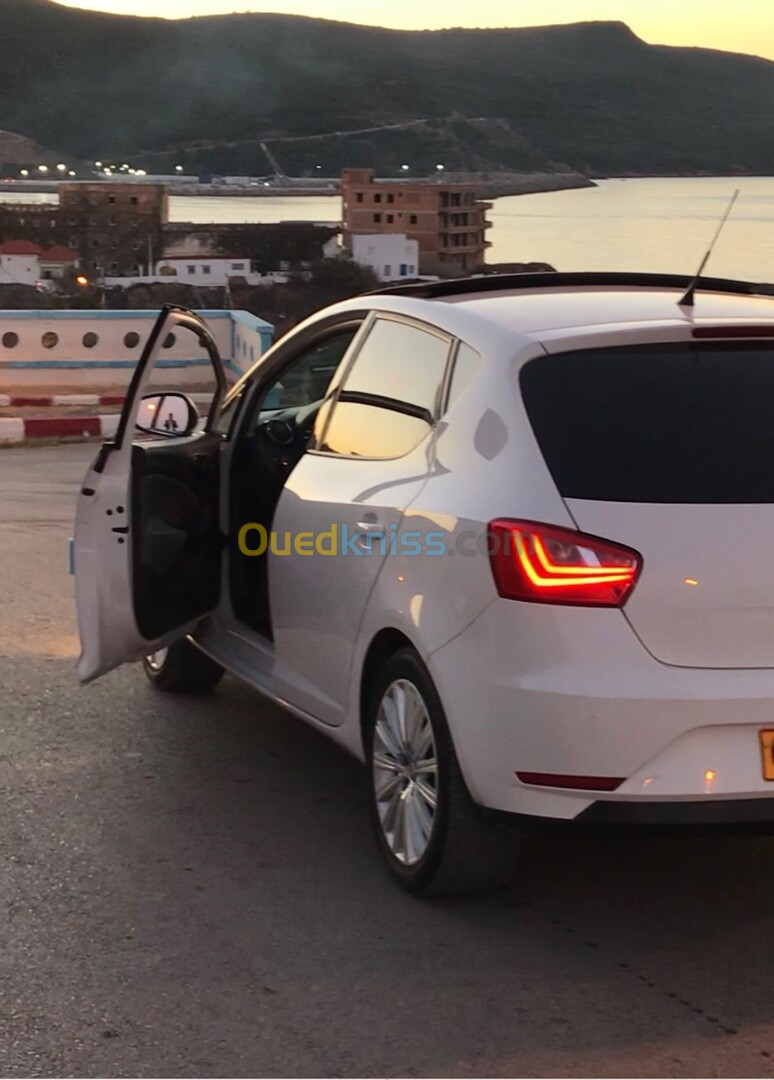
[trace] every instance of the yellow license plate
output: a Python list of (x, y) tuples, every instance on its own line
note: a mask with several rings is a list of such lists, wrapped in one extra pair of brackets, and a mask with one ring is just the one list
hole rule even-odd
[(774, 781), (774, 730), (760, 730), (759, 735), (762, 763), (763, 778), (768, 781)]

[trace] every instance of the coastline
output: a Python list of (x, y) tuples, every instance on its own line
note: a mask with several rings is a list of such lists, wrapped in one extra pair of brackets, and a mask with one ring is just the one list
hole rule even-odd
[[(500, 172), (462, 173), (446, 172), (443, 180), (452, 183), (472, 183), (477, 185), (482, 199), (597, 187), (600, 181), (620, 180), (703, 179), (771, 179), (773, 174), (740, 172), (598, 173), (591, 177), (579, 171), (570, 170), (563, 172), (526, 172), (516, 173)], [(144, 177), (142, 182), (164, 184), (172, 197), (259, 198), (286, 198), (335, 197), (340, 195), (340, 184), (337, 178), (314, 181), (297, 178), (289, 179), (284, 186), (272, 181), (255, 181), (247, 185), (179, 182), (175, 177)], [(58, 197), (58, 181), (18, 180), (0, 180), (0, 195), (11, 200), (14, 194), (45, 194)], [(433, 177), (415, 177), (411, 179), (432, 184)], [(80, 181), (86, 183), (100, 178), (89, 177)], [(124, 180), (128, 185), (135, 181)]]
[[(327, 197), (341, 196), (340, 183), (336, 178), (307, 183), (302, 179), (291, 179), (284, 185), (275, 183), (255, 182), (246, 185), (187, 182), (182, 183), (160, 177), (157, 182), (165, 184), (171, 197), (251, 198), (255, 199)], [(467, 173), (449, 172), (444, 174), (443, 181), (449, 183), (471, 183), (477, 186), (480, 199), (490, 199), (514, 195), (529, 194), (593, 187), (597, 184), (581, 172), (569, 171), (558, 173)], [(11, 183), (0, 183), (0, 191), (3, 195), (22, 194), (58, 194), (58, 183), (43, 181), (15, 181)], [(411, 179), (432, 184), (435, 179), (422, 177)], [(157, 179), (153, 177), (146, 177), (143, 181), (153, 183)], [(122, 181), (130, 185), (132, 180)]]
[[(475, 183), (480, 198), (489, 199), (522, 194), (533, 194), (598, 186), (595, 182), (580, 172), (552, 173), (487, 173), (471, 174), (450, 172), (443, 175), (443, 183)], [(179, 197), (250, 197), (254, 198), (328, 196), (334, 197), (340, 195), (340, 184), (336, 182), (305, 186), (299, 180), (286, 186), (272, 185), (271, 187), (203, 184), (188, 184), (170, 187), (170, 194)], [(429, 185), (434, 182), (432, 178), (417, 178), (425, 181)]]

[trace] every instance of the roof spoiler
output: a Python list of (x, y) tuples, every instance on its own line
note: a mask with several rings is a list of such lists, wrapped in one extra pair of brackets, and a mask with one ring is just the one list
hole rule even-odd
[[(372, 291), (369, 295), (390, 295), (432, 299), (513, 290), (578, 288), (641, 287), (672, 289), (685, 293), (695, 280), (693, 276), (651, 273), (594, 271), (590, 272), (553, 272), (480, 275), (466, 278), (398, 285)], [(701, 279), (701, 290), (706, 291), (741, 295), (774, 297), (774, 284), (748, 282), (731, 279), (706, 277)]]

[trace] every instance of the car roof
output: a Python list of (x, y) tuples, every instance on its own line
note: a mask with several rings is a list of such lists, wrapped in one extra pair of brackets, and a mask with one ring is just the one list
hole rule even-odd
[(369, 298), (379, 307), (378, 300), (405, 300), (413, 303), (388, 304), (390, 308), (409, 312), (440, 324), (447, 322), (441, 306), (451, 306), (480, 323), (539, 340), (546, 335), (592, 327), (602, 330), (640, 329), (650, 325), (683, 327), (697, 324), (774, 323), (774, 287), (721, 279), (702, 279), (692, 306), (679, 303), (693, 280), (682, 276), (637, 274), (541, 274), (537, 275), (498, 275), (382, 290)]

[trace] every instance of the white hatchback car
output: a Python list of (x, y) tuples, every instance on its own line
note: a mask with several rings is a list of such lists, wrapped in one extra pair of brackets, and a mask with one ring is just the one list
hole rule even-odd
[[(83, 682), (142, 657), (150, 679), (163, 691), (211, 689), (226, 668), (322, 731), (368, 764), (373, 822), (384, 859), (403, 887), (424, 896), (490, 886), (510, 873), (519, 845), (508, 823), (553, 822), (743, 825), (774, 821), (774, 356), (774, 304), (746, 283), (705, 280), (694, 305), (679, 303), (688, 279), (655, 275), (561, 274), (474, 279), (398, 288), (344, 302), (313, 316), (276, 345), (228, 392), (213, 335), (198, 316), (174, 307), (163, 310), (134, 376), (116, 437), (103, 447), (80, 493), (74, 546)], [(142, 398), (154, 362), (169, 331), (193, 333), (214, 364), (220, 388), (205, 423), (181, 394)]]

